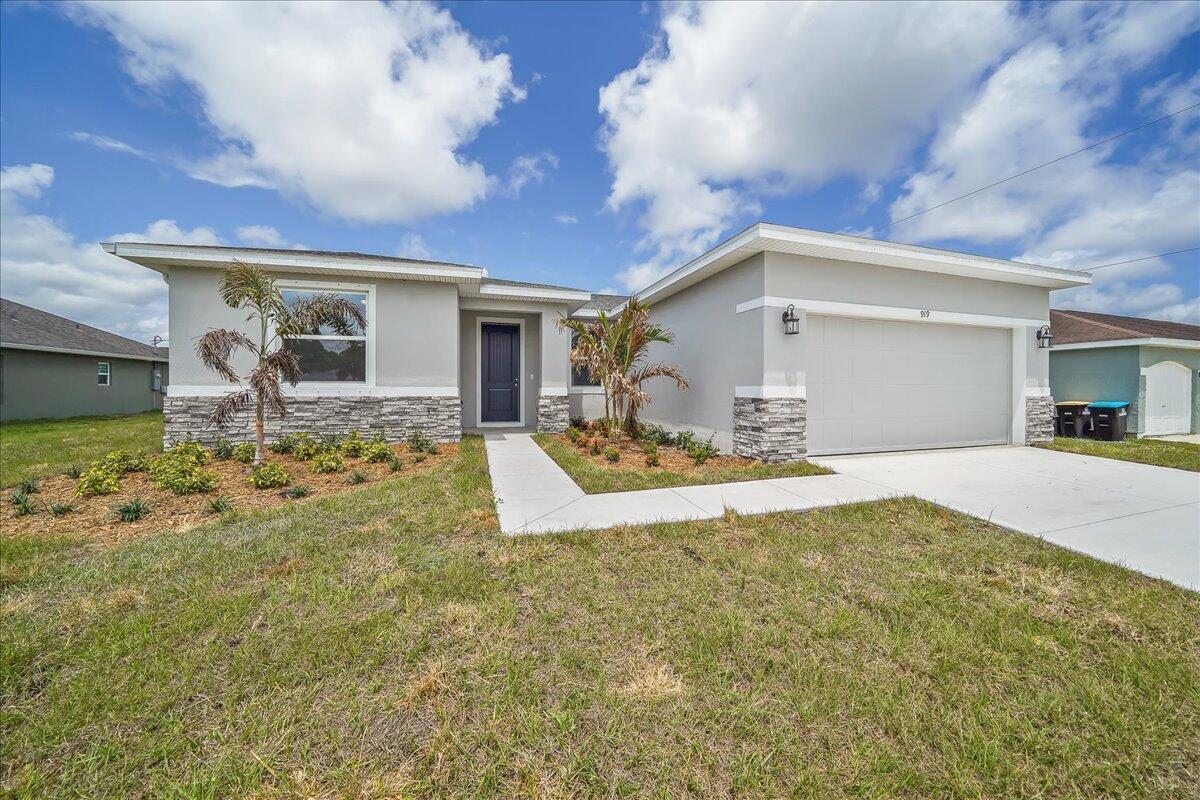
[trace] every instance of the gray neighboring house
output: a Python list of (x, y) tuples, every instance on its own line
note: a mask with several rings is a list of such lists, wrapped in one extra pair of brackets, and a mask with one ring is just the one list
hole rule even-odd
[(169, 351), (143, 343), (5, 299), (0, 299), (0, 421), (135, 413), (162, 408), (168, 380)]
[[(1051, 406), (1047, 351), (1040, 349), (1034, 333), (1049, 322), (1049, 291), (1089, 284), (1091, 276), (1078, 272), (759, 222), (638, 293), (677, 340), (651, 355), (680, 366), (693, 388), (682, 394), (665, 381), (653, 385), (644, 418), (674, 429), (689, 428), (710, 436), (723, 450), (769, 461), (796, 460), (814, 454), (1033, 442), (1051, 437)], [(190, 435), (208, 441), (217, 434), (207, 420), (212, 407), (231, 387), (197, 361), (190, 344), (211, 327), (247, 329), (243, 313), (224, 307), (217, 294), (223, 268), (236, 259), (270, 270), (289, 297), (330, 290), (362, 305), (369, 327), (353, 336), (314, 335), (288, 343), (300, 356), (305, 379), (291, 390), (293, 414), (269, 423), (272, 436), (285, 431), (380, 432), (395, 440), (418, 428), (443, 441), (457, 440), (464, 430), (564, 430), (570, 413), (595, 417), (603, 396), (569, 365), (570, 335), (555, 324), (560, 317), (592, 318), (602, 309), (616, 311), (627, 298), (556, 286), (494, 279), (481, 267), (355, 253), (193, 246), (119, 242), (104, 245), (108, 252), (162, 273), (169, 284), (173, 382), (165, 402), (167, 443)], [(250, 438), (249, 412), (224, 433), (232, 438)], [(234, 364), (244, 376), (250, 364), (244, 359)]]

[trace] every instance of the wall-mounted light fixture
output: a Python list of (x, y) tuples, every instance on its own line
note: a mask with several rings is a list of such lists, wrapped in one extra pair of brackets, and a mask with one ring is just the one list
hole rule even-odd
[(1049, 325), (1043, 325), (1036, 333), (1036, 337), (1039, 349), (1049, 349), (1053, 347), (1053, 335)]
[(795, 313), (794, 305), (789, 305), (782, 315), (782, 319), (784, 326), (784, 331), (785, 335), (795, 335), (799, 333), (799, 319)]

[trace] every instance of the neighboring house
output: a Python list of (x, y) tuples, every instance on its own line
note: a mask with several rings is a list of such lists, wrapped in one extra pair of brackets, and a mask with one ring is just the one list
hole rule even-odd
[(12, 420), (134, 413), (162, 408), (168, 379), (168, 348), (158, 348), (5, 299), (0, 299), (0, 420)]
[(1108, 400), (1130, 402), (1128, 434), (1139, 436), (1200, 433), (1200, 326), (1180, 323), (1078, 311), (1051, 310), (1050, 314), (1054, 345), (1050, 353), (1050, 378), (1053, 395), (1060, 400)]
[[(768, 461), (797, 459), (814, 454), (1035, 441), (1051, 436), (1047, 354), (1036, 345), (1035, 330), (1048, 323), (1049, 290), (1088, 284), (1091, 278), (1082, 273), (759, 223), (653, 284), (637, 296), (652, 304), (654, 319), (675, 332), (675, 345), (655, 349), (653, 356), (680, 366), (693, 387), (683, 394), (665, 380), (651, 385), (653, 400), (644, 417), (669, 427), (695, 429), (725, 449)], [(626, 298), (561, 287), (497, 280), (473, 266), (350, 253), (127, 243), (105, 244), (108, 252), (163, 273), (169, 284), (173, 382), (166, 400), (166, 439), (214, 437), (209, 411), (230, 386), (197, 360), (190, 344), (211, 327), (246, 328), (244, 313), (225, 307), (217, 294), (223, 268), (235, 259), (262, 266), (276, 275), (290, 298), (305, 292), (336, 291), (363, 305), (368, 329), (353, 337), (312, 336), (289, 345), (300, 354), (306, 379), (293, 390), (293, 413), (284, 421), (270, 420), (271, 431), (378, 431), (397, 439), (416, 427), (445, 442), (478, 427), (562, 431), (571, 412), (595, 416), (603, 401), (569, 365), (570, 337), (555, 324), (562, 315), (583, 318), (620, 307)], [(246, 439), (250, 431), (248, 412), (227, 435)], [(780, 315), (794, 307), (794, 336), (786, 332)], [(234, 364), (244, 376), (250, 364), (244, 359)]]

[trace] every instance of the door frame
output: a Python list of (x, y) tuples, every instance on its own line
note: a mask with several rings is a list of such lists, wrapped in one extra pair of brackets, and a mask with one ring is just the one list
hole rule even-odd
[[(475, 329), (476, 335), (475, 351), (476, 357), (476, 420), (476, 427), (524, 427), (525, 423), (525, 335), (523, 318), (477, 316)], [(485, 323), (507, 325), (518, 328), (519, 371), (518, 376), (518, 421), (483, 422), (482, 417), (482, 385), (483, 381), (482, 360), (482, 328)]]
[[(1136, 435), (1139, 437), (1146, 436), (1152, 437), (1159, 436), (1186, 434), (1191, 432), (1192, 422), (1190, 418), (1194, 399), (1193, 395), (1195, 390), (1192, 384), (1192, 369), (1186, 365), (1168, 358), (1140, 369), (1140, 373), (1145, 380), (1145, 389), (1143, 397), (1142, 408), (1138, 410), (1141, 421), (1142, 432)], [(1163, 372), (1160, 367), (1176, 368), (1186, 373), (1188, 377), (1187, 384), (1189, 390), (1187, 400), (1188, 420), (1183, 431), (1150, 431), (1150, 416), (1149, 395), (1150, 381), (1153, 376)]]

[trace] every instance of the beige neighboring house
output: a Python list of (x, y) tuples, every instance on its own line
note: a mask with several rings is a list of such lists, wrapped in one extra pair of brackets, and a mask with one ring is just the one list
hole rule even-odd
[[(802, 459), (808, 454), (1028, 442), (1050, 436), (1049, 362), (1034, 333), (1049, 322), (1049, 291), (1090, 283), (1085, 273), (760, 223), (675, 270), (637, 295), (676, 336), (675, 344), (653, 355), (680, 366), (693, 388), (682, 394), (666, 381), (655, 384), (645, 418), (671, 428), (696, 430), (726, 450), (769, 461)], [(295, 414), (271, 424), (271, 431), (357, 429), (398, 438), (417, 428), (447, 442), (469, 430), (564, 430), (570, 414), (595, 416), (603, 400), (587, 378), (569, 367), (570, 336), (555, 325), (562, 316), (594, 317), (601, 308), (615, 312), (627, 298), (566, 287), (495, 279), (477, 266), (354, 253), (119, 243), (104, 245), (109, 252), (162, 273), (169, 286), (173, 381), (165, 403), (167, 440), (216, 436), (206, 418), (214, 403), (231, 388), (196, 359), (191, 344), (210, 327), (245, 328), (244, 314), (225, 307), (217, 296), (222, 268), (236, 259), (270, 270), (291, 299), (319, 291), (335, 291), (362, 306), (369, 326), (352, 337), (317, 335), (288, 343), (300, 356), (306, 378), (291, 392)], [(249, 437), (249, 415), (225, 435)]]

